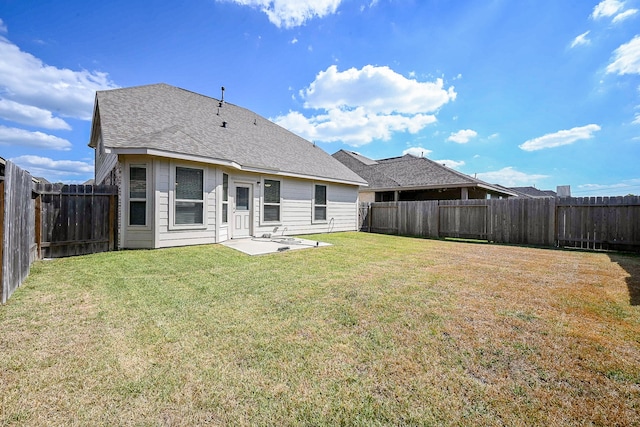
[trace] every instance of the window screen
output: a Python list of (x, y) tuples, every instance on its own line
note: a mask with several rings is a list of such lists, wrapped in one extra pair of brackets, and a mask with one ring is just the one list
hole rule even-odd
[(203, 170), (199, 169), (180, 167), (176, 167), (175, 172), (175, 224), (179, 225), (200, 224), (204, 224), (203, 206), (204, 208), (203, 197)]
[(136, 226), (146, 226), (146, 206), (147, 190), (146, 166), (129, 166), (129, 225)]
[(315, 185), (314, 210), (314, 221), (325, 221), (327, 217), (326, 194), (326, 185)]
[(265, 179), (264, 184), (263, 216), (263, 221), (268, 222), (273, 222), (280, 221), (280, 181)]

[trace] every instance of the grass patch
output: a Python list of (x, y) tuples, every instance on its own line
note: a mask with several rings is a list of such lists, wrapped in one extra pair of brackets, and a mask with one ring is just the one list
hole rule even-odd
[[(146, 251), (126, 251), (36, 262), (27, 281), (0, 310), (0, 385), (0, 425), (576, 425), (636, 425), (640, 423), (640, 306), (629, 304), (629, 273), (607, 255), (512, 247), (437, 241), (358, 233), (338, 233), (311, 237), (334, 244), (330, 247), (251, 257), (219, 245), (213, 245)], [(640, 266), (638, 257), (624, 258), (627, 270)]]

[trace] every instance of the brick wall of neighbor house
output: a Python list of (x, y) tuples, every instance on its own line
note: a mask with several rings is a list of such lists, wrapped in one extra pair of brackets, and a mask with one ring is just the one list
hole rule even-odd
[(375, 192), (367, 191), (361, 191), (359, 194), (359, 198), (361, 203), (370, 203), (375, 202)]

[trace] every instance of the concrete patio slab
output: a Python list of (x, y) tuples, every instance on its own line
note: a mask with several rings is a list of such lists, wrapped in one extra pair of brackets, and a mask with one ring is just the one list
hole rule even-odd
[(261, 255), (273, 253), (283, 252), (291, 250), (308, 249), (327, 246), (332, 246), (328, 243), (285, 236), (286, 237), (260, 238), (250, 238), (232, 239), (221, 243), (222, 245), (242, 252), (249, 255)]

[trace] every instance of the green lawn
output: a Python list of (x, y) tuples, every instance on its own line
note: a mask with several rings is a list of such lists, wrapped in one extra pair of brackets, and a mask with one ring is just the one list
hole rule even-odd
[(0, 425), (461, 425), (603, 425), (640, 425), (640, 257), (426, 240), (358, 233), (338, 233), (311, 237), (334, 244), (329, 247), (251, 257), (219, 245), (140, 251), (121, 251), (34, 263), (29, 278), (0, 310)]

